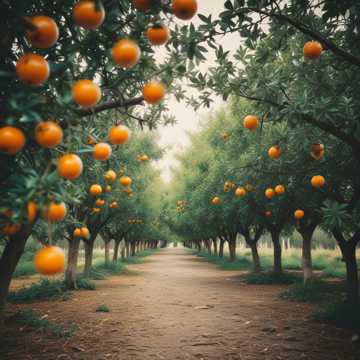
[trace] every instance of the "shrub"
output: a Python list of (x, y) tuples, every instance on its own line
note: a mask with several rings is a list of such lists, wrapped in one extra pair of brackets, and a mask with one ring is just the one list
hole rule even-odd
[(13, 275), (14, 278), (23, 276), (27, 276), (32, 275), (36, 273), (36, 270), (34, 266), (33, 261), (20, 261), (17, 266)]
[(77, 285), (77, 289), (82, 290), (95, 290), (96, 288), (96, 287), (95, 283), (88, 278), (87, 277), (79, 276), (77, 279), (76, 283)]
[(264, 272), (260, 272), (258, 273), (254, 272), (250, 272), (244, 275), (244, 279), (247, 284), (269, 285), (274, 284), (292, 284), (301, 281), (301, 279), (298, 275), (291, 273), (287, 272), (283, 272), (279, 274), (275, 273), (272, 271), (268, 271)]
[(110, 312), (110, 309), (105, 305), (100, 305), (96, 308), (96, 312)]
[(30, 286), (24, 287), (16, 291), (9, 293), (8, 297), (8, 301), (14, 303), (28, 303), (36, 301), (46, 300), (50, 300), (62, 298), (64, 300), (69, 299), (70, 293), (65, 290), (64, 284), (62, 280), (55, 280), (41, 279), (39, 282), (31, 284)]
[(27, 309), (25, 310), (21, 310), (16, 313), (12, 316), (12, 319), (20, 324), (32, 327), (32, 328), (37, 329), (45, 333), (50, 333), (57, 337), (70, 337), (73, 335), (74, 329), (66, 330), (62, 327), (56, 324), (55, 324), (48, 320), (42, 318), (31, 309)]

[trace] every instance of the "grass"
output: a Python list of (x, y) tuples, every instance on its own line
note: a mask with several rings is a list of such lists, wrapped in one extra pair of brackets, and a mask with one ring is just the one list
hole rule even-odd
[(139, 252), (134, 256), (127, 258), (121, 261), (122, 263), (129, 264), (140, 264), (144, 263), (145, 259), (145, 257), (152, 255), (155, 253), (159, 251), (159, 249), (146, 249), (144, 250)]
[(14, 303), (30, 303), (35, 301), (50, 300), (57, 299), (61, 299), (65, 300), (69, 298), (70, 294), (69, 292), (65, 290), (64, 284), (62, 280), (55, 280), (41, 279), (39, 282), (31, 284), (30, 286), (24, 287), (16, 291), (10, 292), (8, 296), (8, 301)]
[(39, 330), (44, 333), (49, 333), (56, 337), (70, 337), (74, 334), (74, 329), (67, 330), (63, 328), (63, 327), (41, 317), (31, 309), (27, 309), (25, 310), (21, 310), (14, 314), (12, 317), (13, 320), (22, 325), (25, 325)]
[(252, 266), (252, 262), (245, 256), (238, 256), (235, 261), (230, 263), (229, 260), (228, 256), (223, 256), (225, 257), (221, 258), (215, 255), (210, 255), (206, 252), (202, 251), (203, 252), (195, 252), (194, 254), (199, 257), (205, 260), (206, 261), (216, 264), (220, 269), (225, 270), (249, 270)]
[(13, 275), (14, 279), (15, 278), (23, 276), (28, 276), (36, 274), (36, 270), (34, 266), (33, 261), (20, 261), (17, 266)]
[(272, 271), (264, 271), (262, 272), (249, 272), (243, 276), (245, 283), (250, 284), (262, 285), (281, 284), (293, 284), (297, 282), (301, 281), (301, 277), (295, 274), (287, 272), (283, 272), (279, 274), (275, 273)]
[(81, 276), (78, 276), (76, 281), (77, 289), (80, 290), (95, 290), (96, 288), (96, 284), (89, 278)]
[(96, 312), (110, 312), (110, 309), (105, 305), (100, 305), (96, 308)]
[(105, 262), (98, 262), (92, 267), (90, 275), (90, 278), (96, 280), (101, 280), (106, 279), (106, 277), (114, 274), (118, 274), (124, 271), (125, 267), (121, 262), (110, 262), (106, 264)]
[(358, 330), (360, 330), (360, 308), (352, 306), (350, 304), (342, 302), (336, 302), (327, 305), (316, 312), (315, 316), (314, 316), (316, 320), (323, 322), (330, 323), (340, 327)]

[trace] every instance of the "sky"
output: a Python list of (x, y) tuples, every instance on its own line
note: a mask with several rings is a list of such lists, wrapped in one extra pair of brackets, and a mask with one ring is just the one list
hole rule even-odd
[[(198, 129), (200, 120), (204, 118), (208, 114), (213, 113), (223, 105), (223, 101), (217, 98), (209, 109), (204, 109), (195, 112), (191, 107), (187, 107), (186, 103), (179, 103), (171, 96), (167, 98), (168, 104), (172, 114), (176, 117), (177, 123), (173, 126), (166, 126), (159, 128), (159, 133), (160, 137), (158, 142), (161, 147), (168, 149), (164, 157), (155, 165), (160, 169), (162, 179), (166, 182), (171, 182), (171, 169), (178, 165), (174, 155), (190, 144), (188, 134), (190, 132), (194, 132)], [(213, 19), (217, 18), (219, 13), (223, 11), (223, 1), (215, 0), (198, 0), (198, 12), (207, 16), (212, 13)], [(225, 50), (236, 50), (233, 45), (238, 37), (236, 35), (224, 37), (220, 40)], [(203, 72), (207, 68), (214, 64), (215, 56), (210, 53), (207, 61), (202, 67)], [(197, 26), (201, 21), (196, 17), (191, 21)], [(192, 88), (185, 87), (186, 92), (196, 94)]]

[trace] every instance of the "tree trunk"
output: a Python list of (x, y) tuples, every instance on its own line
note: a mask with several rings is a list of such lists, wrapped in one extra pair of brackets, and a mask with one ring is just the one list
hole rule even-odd
[(124, 260), (125, 258), (125, 254), (126, 256), (125, 251), (125, 243), (122, 241), (120, 242), (121, 246), (121, 260)]
[(67, 289), (75, 289), (77, 288), (76, 281), (76, 277), (78, 258), (80, 242), (80, 238), (74, 237), (73, 236), (69, 242), (68, 240), (68, 252), (67, 267), (65, 273), (65, 285)]
[(111, 239), (110, 241), (106, 241), (104, 242), (105, 248), (105, 264), (109, 264), (110, 260), (110, 247)]
[(24, 251), (25, 246), (26, 242), (30, 235), (33, 227), (33, 225), (23, 225), (19, 232), (11, 237), (7, 243), (1, 257), (0, 262), (0, 324), (3, 320), (3, 314), (5, 306), (11, 280), (13, 274), (15, 270), (19, 260)]
[(274, 273), (278, 274), (282, 273), (282, 251), (280, 241), (280, 231), (276, 230), (272, 230), (271, 233), (271, 237), (273, 245), (274, 254), (274, 258), (273, 269)]
[(346, 264), (346, 278), (347, 280), (346, 301), (350, 304), (354, 306), (359, 306), (359, 286), (358, 271), (356, 255), (356, 245), (349, 243), (345, 243), (341, 248), (342, 254)]
[(130, 247), (130, 256), (135, 256), (136, 254), (136, 245), (135, 241), (132, 241)]
[(118, 260), (118, 256), (119, 248), (121, 240), (119, 239), (115, 239), (114, 251), (113, 256), (113, 262), (116, 262)]
[(302, 254), (303, 276), (303, 280), (305, 285), (310, 281), (311, 281), (313, 277), (312, 264), (311, 243), (312, 241), (312, 234), (304, 233), (300, 235), (302, 235), (303, 242), (302, 247)]
[(213, 244), (213, 249), (214, 255), (216, 255), (217, 257), (218, 253), (217, 238), (213, 238), (212, 240)]
[(221, 238), (220, 237), (219, 252), (219, 257), (222, 258), (223, 258), (224, 252), (224, 248), (225, 240)]
[(93, 256), (94, 240), (93, 242), (90, 238), (89, 240), (84, 242), (85, 254), (85, 263), (83, 272), (84, 276), (88, 277), (90, 274), (91, 269), (92, 265)]
[(200, 253), (201, 250), (201, 243), (202, 242), (198, 241), (196, 243), (197, 248)]
[(254, 242), (249, 244), (251, 250), (253, 262), (253, 266), (254, 272), (259, 272), (261, 271), (261, 267), (260, 258), (258, 252), (257, 246), (257, 242)]
[(235, 236), (228, 239), (229, 249), (229, 262), (233, 263), (236, 259), (236, 236)]
[(207, 240), (204, 240), (205, 245), (207, 249), (208, 254), (211, 255), (212, 252), (211, 247), (211, 240), (209, 239), (205, 239)]
[(129, 258), (130, 256), (130, 245), (129, 241), (125, 241), (125, 248), (126, 254), (126, 258)]

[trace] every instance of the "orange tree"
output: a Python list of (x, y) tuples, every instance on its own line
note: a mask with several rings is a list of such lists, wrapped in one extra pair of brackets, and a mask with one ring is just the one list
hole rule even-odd
[[(0, 99), (2, 124), (0, 130), (0, 163), (3, 170), (0, 176), (1, 185), (4, 190), (0, 206), (0, 224), (4, 249), (0, 262), (0, 307), (2, 311), (8, 290), (10, 279), (37, 218), (44, 215), (48, 221), (58, 222), (64, 218), (66, 203), (73, 204), (73, 194), (81, 195), (81, 189), (75, 187), (83, 169), (82, 153), (90, 151), (84, 147), (83, 140), (100, 126), (109, 128), (119, 121), (136, 121), (142, 126), (156, 127), (160, 122), (169, 123), (173, 119), (166, 113), (167, 108), (161, 101), (165, 93), (165, 86), (170, 91), (176, 88), (174, 79), (183, 75), (186, 69), (177, 59), (175, 64), (169, 57), (162, 63), (151, 41), (145, 34), (146, 29), (163, 23), (168, 26), (172, 20), (172, 11), (179, 18), (190, 19), (197, 10), (196, 1), (190, 9), (175, 1), (170, 5), (163, 6), (160, 1), (146, 2), (147, 6), (143, 8), (135, 1), (120, 0), (116, 2), (95, 0), (67, 1), (57, 4), (48, 0), (30, 2), (16, 1), (1, 3), (0, 8), (3, 15), (1, 48)], [(106, 113), (108, 123), (96, 121), (101, 113)], [(150, 105), (139, 110), (134, 107), (145, 103)], [(67, 181), (74, 181), (74, 187), (64, 186)], [(103, 138), (97, 140), (108, 141), (112, 139)]]

